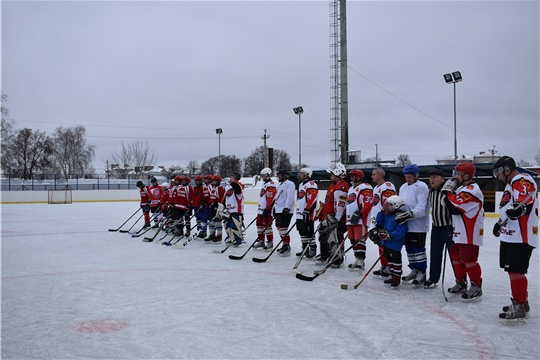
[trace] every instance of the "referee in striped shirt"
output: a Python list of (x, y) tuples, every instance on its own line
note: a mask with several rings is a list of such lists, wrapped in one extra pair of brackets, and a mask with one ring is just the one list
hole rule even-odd
[(452, 239), (453, 233), (453, 229), (451, 216), (448, 210), (444, 204), (444, 196), (441, 190), (445, 180), (443, 171), (439, 169), (435, 169), (428, 173), (430, 182), (429, 199), (431, 206), (432, 221), (430, 259), (429, 278), (424, 283), (424, 288), (435, 288), (440, 279), (441, 275), (441, 267), (445, 245), (448, 251), (453, 243)]

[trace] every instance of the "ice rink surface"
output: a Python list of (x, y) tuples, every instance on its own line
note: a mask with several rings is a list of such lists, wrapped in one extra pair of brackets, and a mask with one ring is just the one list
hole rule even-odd
[[(137, 203), (76, 203), (69, 205), (26, 204), (2, 205), (2, 307), (1, 311), (2, 359), (380, 359), (539, 359), (539, 252), (534, 250), (528, 275), (531, 316), (525, 325), (501, 325), (497, 319), (502, 306), (510, 304), (509, 280), (506, 273), (498, 267), (498, 240), (490, 234), (496, 218), (485, 218), (485, 245), (481, 248), (479, 261), (483, 271), (483, 301), (463, 304), (458, 296), (448, 295), (448, 303), (444, 300), (440, 286), (434, 289), (413, 288), (407, 284), (394, 291), (370, 275), (357, 290), (341, 290), (340, 284), (358, 282), (362, 276), (345, 268), (331, 269), (311, 282), (299, 281), (291, 272), (296, 260), (294, 253), (300, 250), (300, 240), (296, 230), (291, 231), (293, 254), (289, 257), (281, 257), (274, 253), (266, 263), (254, 263), (252, 257), (264, 258), (269, 253), (252, 250), (240, 261), (230, 260), (227, 255), (241, 255), (256, 238), (254, 224), (246, 230), (246, 244), (219, 254), (212, 253), (211, 249), (223, 249), (225, 245), (210, 245), (196, 239), (180, 250), (152, 243), (146, 243), (125, 233), (109, 232), (108, 228), (118, 228), (137, 208)], [(298, 268), (306, 275), (319, 268), (313, 261), (303, 260)], [(378, 255), (375, 246), (368, 241), (367, 267), (374, 263)], [(255, 218), (256, 205), (247, 205), (245, 225)], [(455, 284), (448, 261), (444, 288)], [(403, 249), (404, 273), (408, 273), (406, 255)], [(346, 263), (352, 262), (353, 254), (348, 254)]]

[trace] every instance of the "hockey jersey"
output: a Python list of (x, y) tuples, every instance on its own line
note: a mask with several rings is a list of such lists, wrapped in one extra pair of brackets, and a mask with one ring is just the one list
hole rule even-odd
[[(511, 183), (506, 185), (501, 201), (499, 205), (500, 218), (503, 222), (507, 220), (506, 225), (501, 228), (500, 240), (509, 243), (526, 243), (536, 248), (538, 244), (538, 189), (535, 181), (529, 174), (519, 174), (512, 179)], [(515, 220), (511, 220), (506, 216), (506, 211), (514, 202), (523, 202), (532, 191), (533, 195), (526, 201), (526, 205), (532, 204), (532, 208), (531, 212)]]
[(457, 188), (455, 192), (447, 192), (445, 202), (452, 216), (452, 221), (454, 230), (453, 239), (454, 243), (471, 244), (479, 246), (483, 246), (484, 226), (484, 212), (483, 203), (484, 197), (478, 185), (474, 182), (467, 185), (463, 185)]
[(376, 223), (376, 217), (379, 212), (383, 210), (383, 206), (386, 201), (390, 196), (397, 195), (396, 189), (393, 183), (387, 181), (379, 185), (375, 186), (373, 193), (373, 198), (371, 214), (370, 213), (371, 220), (370, 227), (374, 227)]
[(309, 220), (314, 220), (316, 211), (315, 210), (317, 205), (318, 197), (318, 186), (313, 180), (309, 180), (301, 183), (299, 185), (296, 204), (295, 217), (297, 219), (303, 219), (303, 213), (305, 209), (310, 210), (310, 216)]
[(257, 212), (258, 214), (262, 214), (265, 209), (272, 211), (274, 203), (277, 193), (277, 185), (273, 180), (269, 179), (264, 182), (261, 188), (259, 195), (258, 207)]
[(366, 183), (361, 183), (356, 186), (351, 186), (348, 191), (348, 194), (346, 206), (346, 225), (353, 225), (350, 220), (352, 216), (355, 212), (359, 210), (361, 215), (357, 225), (368, 225), (368, 218), (372, 207), (373, 197), (373, 189), (371, 185)]
[(430, 208), (429, 197), (429, 190), (427, 185), (421, 181), (417, 181), (412, 184), (404, 183), (399, 190), (399, 195), (403, 200), (406, 206), (406, 210), (410, 210), (414, 213), (414, 218), (408, 221), (408, 232), (427, 233), (429, 230), (429, 224), (430, 220), (429, 215)]
[(332, 183), (329, 187), (326, 194), (325, 202), (323, 205), (322, 220), (329, 214), (335, 215), (336, 219), (339, 221), (344, 221), (345, 214), (346, 210), (346, 203), (348, 194), (349, 186), (345, 180), (342, 180), (335, 184)]

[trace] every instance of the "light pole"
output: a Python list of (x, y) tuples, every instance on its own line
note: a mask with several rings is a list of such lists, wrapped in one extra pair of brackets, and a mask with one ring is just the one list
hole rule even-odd
[(457, 164), (457, 133), (456, 110), (456, 83), (462, 81), (462, 77), (460, 72), (456, 70), (456, 72), (444, 74), (443, 76), (447, 84), (453, 84), (454, 100), (454, 159)]
[(293, 108), (294, 113), (298, 115), (299, 117), (299, 171), (302, 167), (301, 156), (301, 115), (303, 112), (303, 108), (300, 106)]
[(221, 163), (220, 146), (220, 135), (221, 135), (223, 131), (222, 128), (217, 128), (216, 130), (216, 134), (218, 134), (218, 152), (219, 170), (219, 175), (221, 175)]

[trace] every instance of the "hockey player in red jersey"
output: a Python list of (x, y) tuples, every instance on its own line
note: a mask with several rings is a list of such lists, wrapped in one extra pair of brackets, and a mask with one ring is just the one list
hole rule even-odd
[(313, 258), (316, 254), (317, 246), (316, 242), (313, 238), (315, 233), (314, 222), (318, 200), (318, 185), (311, 179), (313, 172), (311, 169), (306, 167), (301, 169), (298, 174), (299, 185), (298, 185), (296, 213), (296, 227), (301, 239), (302, 247), (302, 251), (296, 254), (296, 256), (300, 256), (304, 253), (307, 259)]
[[(349, 186), (345, 180), (346, 173), (346, 169), (344, 165), (338, 162), (334, 164), (327, 170), (331, 175), (331, 184), (327, 191), (325, 201), (322, 208), (322, 212), (319, 217), (321, 221), (321, 226), (319, 230), (320, 254), (313, 258), (319, 263), (326, 263), (337, 251), (341, 251), (339, 247), (346, 231), (346, 204)], [(336, 256), (331, 266), (338, 267), (343, 263), (343, 256)]]
[(222, 224), (221, 219), (216, 217), (218, 214), (218, 209), (219, 205), (224, 206), (223, 204), (225, 196), (225, 191), (221, 184), (222, 179), (220, 175), (213, 175), (212, 180), (212, 185), (209, 189), (209, 195), (210, 193), (209, 202), (210, 209), (209, 218), (209, 235), (203, 240), (207, 243), (212, 243), (217, 244), (221, 243), (222, 237)]
[(538, 245), (538, 188), (536, 183), (530, 175), (518, 172), (514, 158), (503, 156), (494, 163), (494, 177), (505, 183), (505, 189), (499, 205), (500, 218), (493, 228), (493, 234), (500, 239), (500, 266), (508, 273), (512, 297), (510, 306), (503, 306), (503, 312), (499, 314), (500, 321), (504, 323), (520, 322), (524, 318), (529, 317), (528, 284), (527, 273), (532, 252)]
[(200, 226), (201, 226), (201, 230), (197, 236), (199, 238), (203, 239), (207, 237), (207, 230), (208, 226), (210, 209), (209, 205), (210, 201), (210, 192), (212, 180), (212, 174), (206, 174), (203, 179), (202, 192), (201, 206), (202, 208), (200, 211), (201, 215)]
[(147, 228), (150, 227), (150, 205), (151, 205), (148, 194), (149, 193), (148, 188), (142, 181), (138, 181), (136, 184), (137, 188), (139, 188), (140, 194), (140, 205), (144, 215), (144, 219), (145, 223), (143, 227), (143, 228)]
[(200, 174), (195, 177), (195, 184), (193, 187), (193, 196), (192, 205), (196, 221), (196, 229), (198, 232), (197, 237), (200, 238), (203, 230), (203, 213), (202, 209), (204, 205), (204, 195), (203, 178)]
[[(270, 224), (273, 220), (273, 213), (272, 213), (277, 193), (277, 184), (271, 179), (272, 171), (270, 168), (265, 168), (261, 170), (260, 174), (263, 181), (259, 195), (256, 223), (258, 239), (254, 246), (255, 249), (273, 249), (273, 230)], [(266, 238), (266, 245), (265, 242), (265, 236)]]
[[(159, 206), (161, 197), (164, 191), (161, 185), (159, 185), (157, 180), (154, 176), (151, 180), (151, 186), (147, 187), (148, 191), (148, 198), (150, 202), (150, 211), (153, 215), (156, 211), (160, 213), (161, 209)], [(153, 228), (158, 228), (158, 221), (156, 216), (154, 219), (154, 224)]]
[[(454, 171), (454, 177), (446, 181), (441, 190), (447, 196), (444, 200), (449, 211), (452, 215), (453, 233), (453, 244), (450, 250), (450, 255), (456, 277), (456, 285), (447, 291), (455, 294), (462, 293), (461, 297), (463, 302), (470, 302), (482, 300), (482, 276), (481, 267), (478, 261), (479, 249), (483, 244), (484, 222), (483, 194), (478, 185), (473, 181), (476, 170), (475, 166), (469, 162), (457, 164)], [(467, 274), (471, 283), (467, 290)]]
[(367, 232), (367, 227), (370, 221), (369, 217), (372, 206), (373, 196), (373, 189), (371, 185), (363, 182), (364, 174), (362, 170), (358, 169), (354, 169), (348, 174), (352, 184), (348, 191), (346, 207), (346, 223), (350, 242), (353, 247), (355, 262), (348, 266), (350, 270), (363, 270), (365, 266), (366, 248), (366, 241), (364, 236)]

